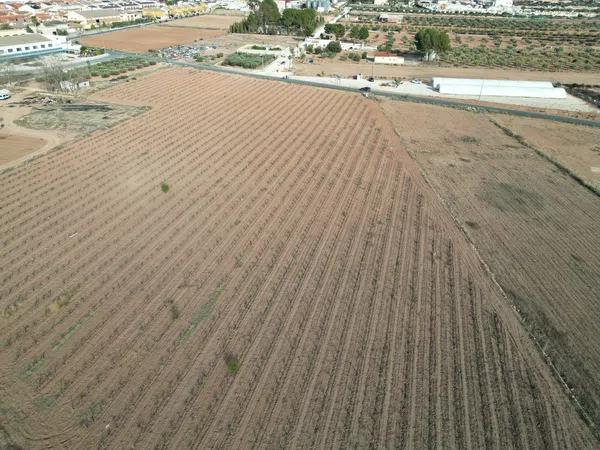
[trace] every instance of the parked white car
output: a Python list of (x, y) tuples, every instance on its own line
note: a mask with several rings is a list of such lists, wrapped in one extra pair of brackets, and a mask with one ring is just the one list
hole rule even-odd
[(0, 100), (6, 100), (10, 98), (11, 96), (11, 92), (5, 89), (1, 89), (3, 90), (0, 90)]

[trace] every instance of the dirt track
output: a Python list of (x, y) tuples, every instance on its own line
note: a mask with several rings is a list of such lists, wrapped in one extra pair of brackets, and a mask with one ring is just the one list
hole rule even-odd
[(373, 73), (376, 78), (418, 78), (427, 79), (437, 76), (500, 79), (510, 79), (556, 81), (564, 83), (600, 84), (600, 74), (589, 72), (558, 72), (524, 71), (509, 69), (498, 69), (433, 65), (422, 64), (415, 66), (406, 65), (402, 66), (374, 65), (370, 63), (332, 60), (326, 58), (313, 58), (314, 64), (294, 62), (294, 73), (298, 75), (316, 76), (324, 72), (326, 76), (340, 75), (346, 78), (360, 73), (365, 76), (369, 76)]
[[(521, 311), (527, 326), (550, 357), (596, 424), (600, 424), (600, 354), (597, 323), (600, 319), (597, 306), (600, 289), (600, 235), (597, 228), (600, 217), (600, 199), (548, 161), (506, 134), (487, 119), (485, 115), (430, 106), (414, 105), (410, 108), (398, 102), (384, 102), (384, 109), (395, 124), (403, 144), (415, 157), (436, 189), (448, 204), (471, 238), (500, 284)], [(541, 121), (505, 116), (495, 116), (494, 120), (501, 122), (533, 142), (542, 151), (585, 178), (590, 162), (596, 158), (590, 150), (595, 142), (596, 129), (564, 124), (545, 124), (543, 138)]]
[[(597, 444), (529, 340), (508, 303), (502, 299), (451, 218), (424, 180), (377, 104), (354, 94), (181, 69), (162, 72), (102, 93), (102, 100), (152, 106), (151, 111), (0, 175), (6, 193), (0, 199), (0, 343), (0, 391), (2, 422), (10, 440), (24, 447), (117, 448), (386, 447), (511, 448), (593, 448)], [(224, 358), (231, 353), (241, 361), (238, 373), (229, 372)], [(170, 186), (167, 194), (160, 191), (163, 180)]]

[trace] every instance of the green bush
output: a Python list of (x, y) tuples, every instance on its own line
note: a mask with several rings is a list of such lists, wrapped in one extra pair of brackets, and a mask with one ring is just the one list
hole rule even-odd
[(238, 372), (240, 364), (237, 356), (233, 354), (227, 353), (229, 354), (226, 354), (224, 359), (226, 364), (227, 370), (230, 375), (234, 375)]
[(237, 52), (226, 57), (223, 63), (225, 65), (242, 67), (248, 69), (254, 69), (264, 64), (266, 65), (276, 58), (272, 55), (259, 55)]
[(336, 41), (332, 41), (327, 45), (326, 50), (331, 53), (338, 53), (342, 51), (340, 42)]

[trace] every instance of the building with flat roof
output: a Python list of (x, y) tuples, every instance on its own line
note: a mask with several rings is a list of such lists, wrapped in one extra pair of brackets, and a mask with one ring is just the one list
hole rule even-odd
[(17, 35), (7, 36), (0, 36), (0, 60), (11, 58), (38, 56), (54, 53), (65, 52), (70, 48), (65, 37), (58, 37), (51, 39), (40, 34), (30, 33)]
[(116, 22), (122, 22), (131, 21), (142, 18), (141, 10), (128, 10), (110, 9), (95, 9), (91, 10), (69, 11), (67, 14), (67, 21), (78, 23), (84, 28), (89, 28), (92, 26), (100, 26), (104, 24), (110, 24)]
[(383, 51), (379, 51), (374, 53), (373, 58), (373, 63), (377, 64), (401, 65), (404, 64), (404, 58), (396, 55), (392, 53)]

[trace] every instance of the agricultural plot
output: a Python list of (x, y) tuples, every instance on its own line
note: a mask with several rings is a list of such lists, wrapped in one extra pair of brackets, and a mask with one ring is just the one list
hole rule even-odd
[(0, 165), (4, 164), (11, 161), (16, 160), (42, 147), (45, 143), (44, 139), (26, 136), (21, 136), (1, 131), (0, 132)]
[(0, 199), (0, 394), (1, 440), (24, 447), (117, 448), (433, 447), (464, 448), (593, 448), (598, 444), (524, 331), (509, 303), (499, 293), (447, 211), (423, 179), (377, 104), (358, 95), (228, 75), (178, 69), (165, 71), (108, 89), (97, 100), (151, 106), (149, 111), (107, 130), (103, 130), (0, 175), (5, 190)]
[(346, 22), (347, 27), (367, 24), (371, 31), (369, 43), (383, 44), (388, 32), (394, 35), (394, 48), (404, 52), (412, 52), (414, 36), (420, 30), (426, 28), (436, 28), (448, 33), (453, 48), (441, 56), (441, 63), (447, 66), (501, 68), (512, 70), (580, 72), (590, 75), (597, 73), (600, 68), (600, 23), (599, 19), (575, 18), (566, 19), (558, 18), (519, 18), (438, 14), (403, 14), (401, 22), (385, 24), (377, 23), (377, 15), (356, 15)]
[(206, 39), (211, 39), (226, 34), (223, 30), (168, 26), (160, 25), (155, 25), (137, 28), (133, 28), (82, 38), (81, 42), (84, 46), (105, 48), (133, 52), (146, 52), (176, 45), (187, 44)]
[(164, 26), (187, 27), (211, 29), (228, 30), (231, 25), (241, 20), (242, 17), (231, 15), (214, 15), (210, 14), (208, 15), (202, 15), (180, 19), (166, 23)]
[(504, 127), (516, 136), (551, 160), (557, 163), (580, 178), (585, 183), (600, 193), (600, 129), (561, 123), (556, 123), (549, 127), (547, 122), (542, 120), (519, 118), (502, 115), (493, 118), (497, 123)]
[[(598, 229), (600, 202), (597, 196), (547, 159), (507, 134), (483, 115), (431, 106), (413, 105), (409, 108), (397, 102), (384, 102), (384, 109), (395, 125), (403, 144), (412, 154), (476, 247), (507, 295), (519, 310), (526, 327), (549, 357), (597, 428), (600, 424), (600, 343), (597, 324), (600, 319), (597, 305), (600, 288), (600, 236)], [(493, 119), (514, 130), (570, 172), (581, 173), (584, 161), (591, 162), (597, 130), (547, 122), (543, 124), (543, 136), (540, 122), (498, 116)], [(579, 146), (586, 139), (590, 139), (586, 145)]]

